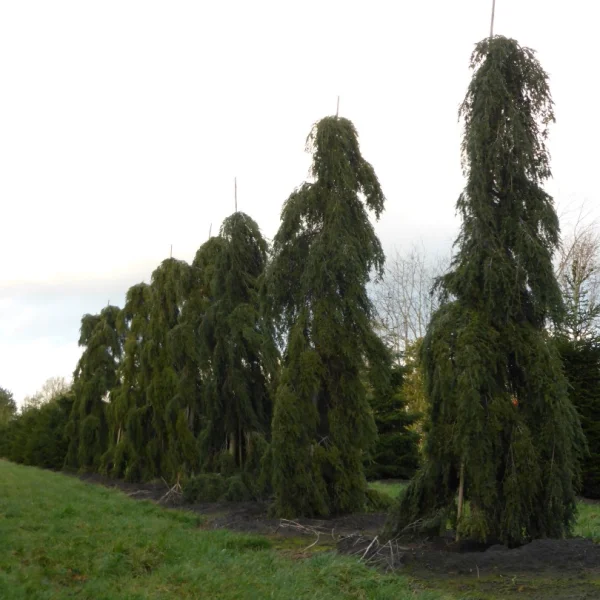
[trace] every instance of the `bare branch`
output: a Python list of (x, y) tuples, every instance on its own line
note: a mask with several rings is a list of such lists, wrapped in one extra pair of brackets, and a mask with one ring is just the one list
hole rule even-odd
[(396, 356), (400, 356), (412, 342), (424, 335), (432, 315), (438, 307), (438, 299), (432, 292), (435, 279), (441, 275), (448, 269), (449, 261), (438, 258), (432, 261), (427, 258), (424, 247), (414, 245), (407, 253), (402, 253), (397, 250), (387, 261), (383, 280), (374, 291), (374, 303), (377, 311), (379, 328), (381, 335)]

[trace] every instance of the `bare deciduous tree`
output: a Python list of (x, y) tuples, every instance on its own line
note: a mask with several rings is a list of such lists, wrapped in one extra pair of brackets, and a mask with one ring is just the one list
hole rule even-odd
[(52, 377), (47, 379), (40, 389), (33, 396), (26, 396), (23, 402), (23, 409), (38, 407), (51, 401), (60, 395), (68, 392), (71, 388), (71, 383), (63, 377)]
[(68, 392), (72, 384), (63, 377), (51, 377), (44, 383), (39, 393), (43, 403), (47, 402), (57, 397), (57, 396)]
[(570, 339), (577, 341), (588, 339), (592, 336), (596, 336), (600, 330), (600, 229), (597, 221), (591, 221), (585, 217), (582, 208), (571, 232), (563, 240), (558, 259), (557, 268), (557, 278), (562, 288), (567, 310), (567, 317), (563, 329)]
[(378, 327), (382, 337), (397, 357), (404, 352), (410, 344), (424, 335), (430, 319), (438, 304), (437, 296), (431, 292), (436, 278), (445, 272), (449, 264), (449, 259), (438, 258), (432, 261), (428, 259), (423, 247), (414, 245), (406, 254), (396, 250), (386, 262), (384, 280), (375, 288), (373, 297), (378, 316)]

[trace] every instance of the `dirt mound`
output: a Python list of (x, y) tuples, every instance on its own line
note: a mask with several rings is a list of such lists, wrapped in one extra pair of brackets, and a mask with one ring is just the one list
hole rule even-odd
[(531, 573), (548, 571), (576, 572), (589, 569), (600, 569), (600, 546), (587, 539), (570, 539), (560, 540), (544, 539), (534, 541), (524, 546), (510, 550), (504, 547), (493, 546), (484, 552), (455, 553), (440, 551), (433, 552), (419, 549), (407, 556), (406, 562), (431, 570), (448, 573), (454, 572), (464, 574), (477, 570), (480, 574), (494, 572), (524, 572)]
[(424, 572), (447, 575), (456, 574), (460, 575), (475, 574), (479, 577), (492, 574), (512, 575), (520, 573), (541, 573), (549, 571), (565, 573), (575, 573), (583, 571), (600, 571), (600, 546), (588, 539), (579, 538), (560, 540), (547, 539), (537, 540), (518, 548), (512, 549), (498, 545), (491, 546), (484, 551), (462, 551), (442, 538), (431, 540), (404, 542), (397, 540), (383, 544), (376, 538), (355, 535), (339, 540), (337, 547), (341, 553), (357, 556), (364, 561), (391, 569), (408, 567), (411, 571), (420, 573)]

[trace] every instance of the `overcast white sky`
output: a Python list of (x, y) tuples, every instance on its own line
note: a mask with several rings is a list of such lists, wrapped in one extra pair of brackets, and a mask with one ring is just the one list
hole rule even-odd
[[(108, 301), (122, 305), (127, 287), (148, 278), (173, 244), (174, 256), (191, 261), (196, 249), (233, 209), (233, 176), (238, 178), (239, 208), (255, 218), (268, 238), (276, 232), (282, 202), (306, 176), (310, 159), (302, 150), (313, 122), (335, 112), (336, 96), (341, 95), (340, 114), (356, 123), (365, 157), (374, 165), (388, 198), (387, 208), (377, 227), (386, 250), (421, 242), (432, 254), (447, 252), (458, 230), (453, 206), (462, 186), (457, 111), (470, 77), (468, 62), (474, 44), (488, 34), (492, 0), (247, 1), (10, 1), (0, 2), (0, 386), (12, 389), (18, 402), (36, 391), (49, 376), (70, 376), (78, 358), (78, 328), (82, 313), (99, 311)], [(586, 201), (592, 209), (600, 203), (597, 185), (599, 124), (596, 120), (599, 49), (591, 0), (497, 0), (495, 31), (534, 48), (550, 76), (558, 120), (551, 133), (554, 179), (548, 187), (562, 211)]]

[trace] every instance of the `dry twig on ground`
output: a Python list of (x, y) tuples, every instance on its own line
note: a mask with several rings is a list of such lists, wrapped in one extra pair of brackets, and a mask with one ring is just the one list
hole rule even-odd
[[(178, 474), (176, 482), (173, 486), (169, 488), (167, 492), (160, 498), (159, 503), (168, 502), (172, 502), (181, 498), (183, 494), (183, 490), (180, 481), (180, 475)], [(167, 481), (163, 480), (168, 487)]]

